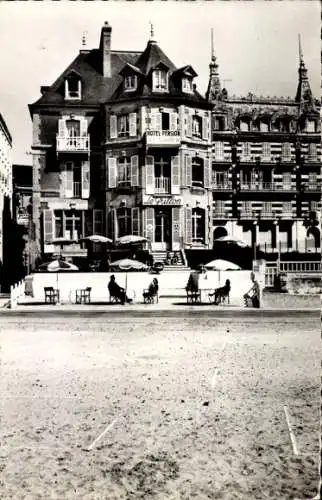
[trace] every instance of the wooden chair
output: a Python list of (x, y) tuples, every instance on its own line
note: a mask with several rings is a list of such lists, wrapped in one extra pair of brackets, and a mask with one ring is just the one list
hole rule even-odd
[(60, 299), (59, 290), (52, 287), (44, 287), (45, 299), (45, 303), (47, 304), (51, 304), (55, 305)]
[(186, 293), (187, 303), (200, 303), (201, 301), (201, 294), (199, 290), (188, 290), (187, 288)]
[(91, 287), (87, 287), (84, 289), (77, 289), (76, 292), (76, 304), (90, 304), (91, 302), (91, 292), (92, 288)]
[(158, 303), (158, 292), (157, 292), (153, 294), (149, 292), (149, 289), (144, 289), (143, 291), (143, 295), (144, 303), (149, 304)]

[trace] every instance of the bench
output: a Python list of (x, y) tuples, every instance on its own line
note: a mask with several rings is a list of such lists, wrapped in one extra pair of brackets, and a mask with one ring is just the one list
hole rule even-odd
[(201, 303), (201, 294), (200, 290), (194, 291), (190, 290), (186, 290), (186, 295), (187, 303)]
[(84, 289), (77, 289), (76, 292), (76, 304), (90, 304), (91, 300), (91, 292), (92, 288), (91, 287), (87, 287)]
[(144, 303), (149, 304), (158, 303), (158, 293), (153, 294), (149, 293), (149, 289), (144, 289), (143, 291), (143, 295)]
[(54, 305), (58, 303), (60, 299), (60, 297), (59, 290), (52, 287), (44, 287), (45, 299), (45, 303), (48, 304), (52, 304)]

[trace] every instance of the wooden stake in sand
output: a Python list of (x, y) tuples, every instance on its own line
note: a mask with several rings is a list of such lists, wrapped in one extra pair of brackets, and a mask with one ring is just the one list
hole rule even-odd
[(295, 435), (292, 428), (291, 421), (287, 406), (284, 406), (284, 410), (286, 418), (286, 420), (292, 444), (293, 450), (294, 455), (299, 455), (298, 449), (297, 447)]
[(98, 436), (88, 448), (85, 448), (85, 451), (91, 451), (100, 439), (106, 434), (108, 430), (110, 430), (117, 420), (118, 419), (114, 419), (112, 423), (108, 425), (104, 431)]

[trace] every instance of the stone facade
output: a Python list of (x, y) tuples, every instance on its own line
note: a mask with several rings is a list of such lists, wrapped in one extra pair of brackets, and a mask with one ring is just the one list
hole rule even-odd
[(10, 216), (10, 212), (12, 196), (12, 138), (5, 122), (1, 114), (0, 115), (0, 261), (1, 265), (4, 265), (4, 243), (5, 223), (6, 211), (9, 218)]

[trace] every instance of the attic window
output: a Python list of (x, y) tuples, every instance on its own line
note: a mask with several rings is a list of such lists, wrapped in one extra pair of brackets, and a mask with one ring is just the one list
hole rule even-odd
[(137, 87), (137, 76), (135, 75), (128, 75), (130, 76), (125, 76), (124, 83), (124, 90), (128, 91), (135, 90)]
[(156, 91), (167, 91), (168, 89), (168, 83), (167, 72), (163, 70), (159, 69), (153, 71), (153, 90)]
[(71, 75), (65, 79), (65, 99), (71, 100), (76, 99), (81, 99), (81, 80), (79, 76), (77, 75)]
[(182, 80), (182, 91), (188, 93), (192, 93), (193, 88), (192, 85), (192, 79), (188, 77), (183, 77)]

